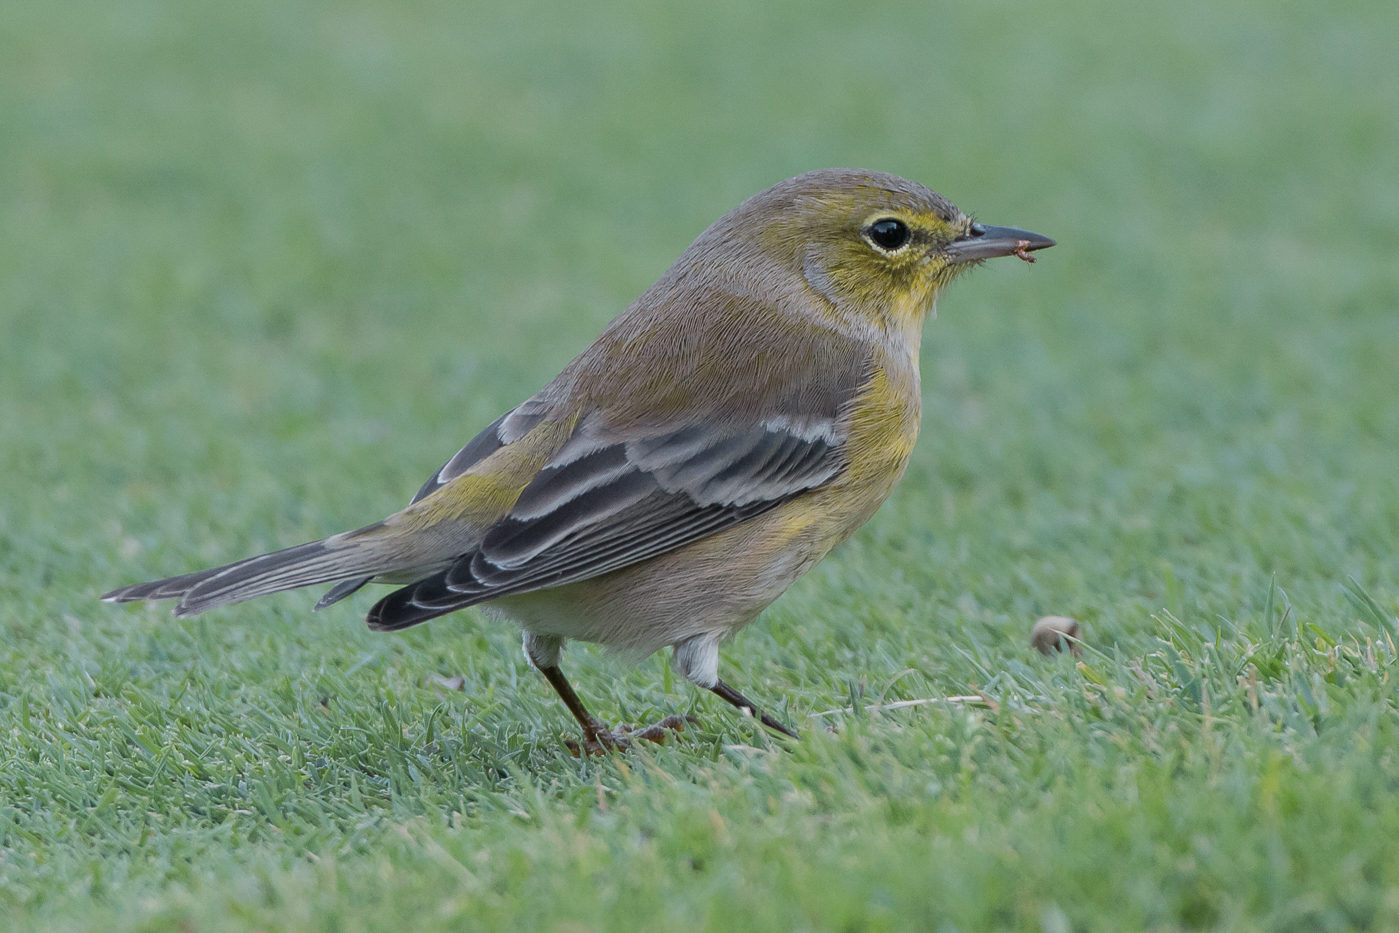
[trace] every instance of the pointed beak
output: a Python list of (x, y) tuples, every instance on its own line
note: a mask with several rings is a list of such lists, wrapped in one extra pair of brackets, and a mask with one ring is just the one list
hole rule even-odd
[(1056, 241), (1048, 237), (1021, 229), (973, 223), (966, 234), (952, 242), (945, 251), (954, 263), (977, 261), (1004, 256), (1015, 255), (1027, 262), (1033, 262), (1030, 252), (1054, 246)]

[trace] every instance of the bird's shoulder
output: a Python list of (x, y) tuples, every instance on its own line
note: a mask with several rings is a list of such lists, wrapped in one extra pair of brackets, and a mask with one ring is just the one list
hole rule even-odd
[[(699, 503), (748, 502), (781, 497), (831, 478), (847, 460), (849, 438), (871, 417), (870, 407), (904, 406), (917, 419), (916, 357), (911, 385), (895, 352), (815, 308), (801, 295), (746, 283), (688, 284), (678, 290), (652, 289), (638, 299), (541, 391), (496, 420), (453, 455), (419, 490), (405, 515), (415, 527), (455, 518), (481, 529), (516, 514), (518, 501), (535, 502), (541, 488), (559, 489), (568, 477), (569, 502), (587, 492), (600, 506), (622, 468)], [(784, 451), (796, 470), (778, 475), (770, 471)]]

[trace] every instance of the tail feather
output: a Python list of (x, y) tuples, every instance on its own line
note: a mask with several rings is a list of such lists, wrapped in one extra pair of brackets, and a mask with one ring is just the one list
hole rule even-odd
[(320, 598), (313, 608), (314, 611), (319, 611), (349, 596), (371, 582), (373, 578), (368, 576), (347, 580), (337, 584), (333, 587)]
[(157, 601), (182, 597), (188, 591), (197, 585), (234, 565), (227, 565), (173, 577), (120, 587), (102, 595), (102, 601), (118, 603), (140, 601)]
[(374, 542), (348, 543), (343, 535), (304, 544), (194, 573), (119, 588), (103, 595), (102, 599), (111, 602), (180, 599), (174, 614), (181, 616), (193, 615), (217, 607), (265, 595), (312, 585), (367, 578), (386, 571), (404, 569), (391, 563), (384, 547), (376, 547)]

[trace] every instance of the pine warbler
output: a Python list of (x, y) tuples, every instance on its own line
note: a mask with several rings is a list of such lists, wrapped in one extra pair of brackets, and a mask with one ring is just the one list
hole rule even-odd
[(1054, 241), (1037, 233), (976, 223), (942, 196), (914, 182), (871, 171), (832, 169), (799, 175), (758, 194), (715, 222), (544, 389), (498, 419), (452, 456), (402, 510), (372, 525), (224, 566), (114, 590), (102, 598), (116, 602), (175, 599), (179, 616), (314, 583), (335, 584), (315, 608), (326, 607), (372, 581), (401, 585), (369, 609), (369, 626), (394, 631), (482, 602), (523, 626), (526, 658), (549, 680), (583, 729), (582, 750), (597, 752), (684, 726), (677, 716), (637, 733), (612, 729), (589, 713), (559, 668), (561, 649), (569, 638), (598, 643), (637, 659), (670, 645), (678, 672), (781, 733), (796, 735), (718, 677), (719, 647), (872, 515), (904, 472), (920, 426), (920, 333), (941, 289), (962, 271), (986, 259), (1048, 248)]

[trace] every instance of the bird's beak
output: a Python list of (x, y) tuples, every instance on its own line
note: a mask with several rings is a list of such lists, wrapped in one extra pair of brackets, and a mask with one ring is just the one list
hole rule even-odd
[(1049, 237), (1016, 228), (992, 226), (973, 222), (967, 233), (953, 241), (945, 251), (954, 263), (977, 261), (991, 258), (1014, 255), (1028, 262), (1035, 260), (1027, 254), (1033, 251), (1055, 246), (1055, 241)]

